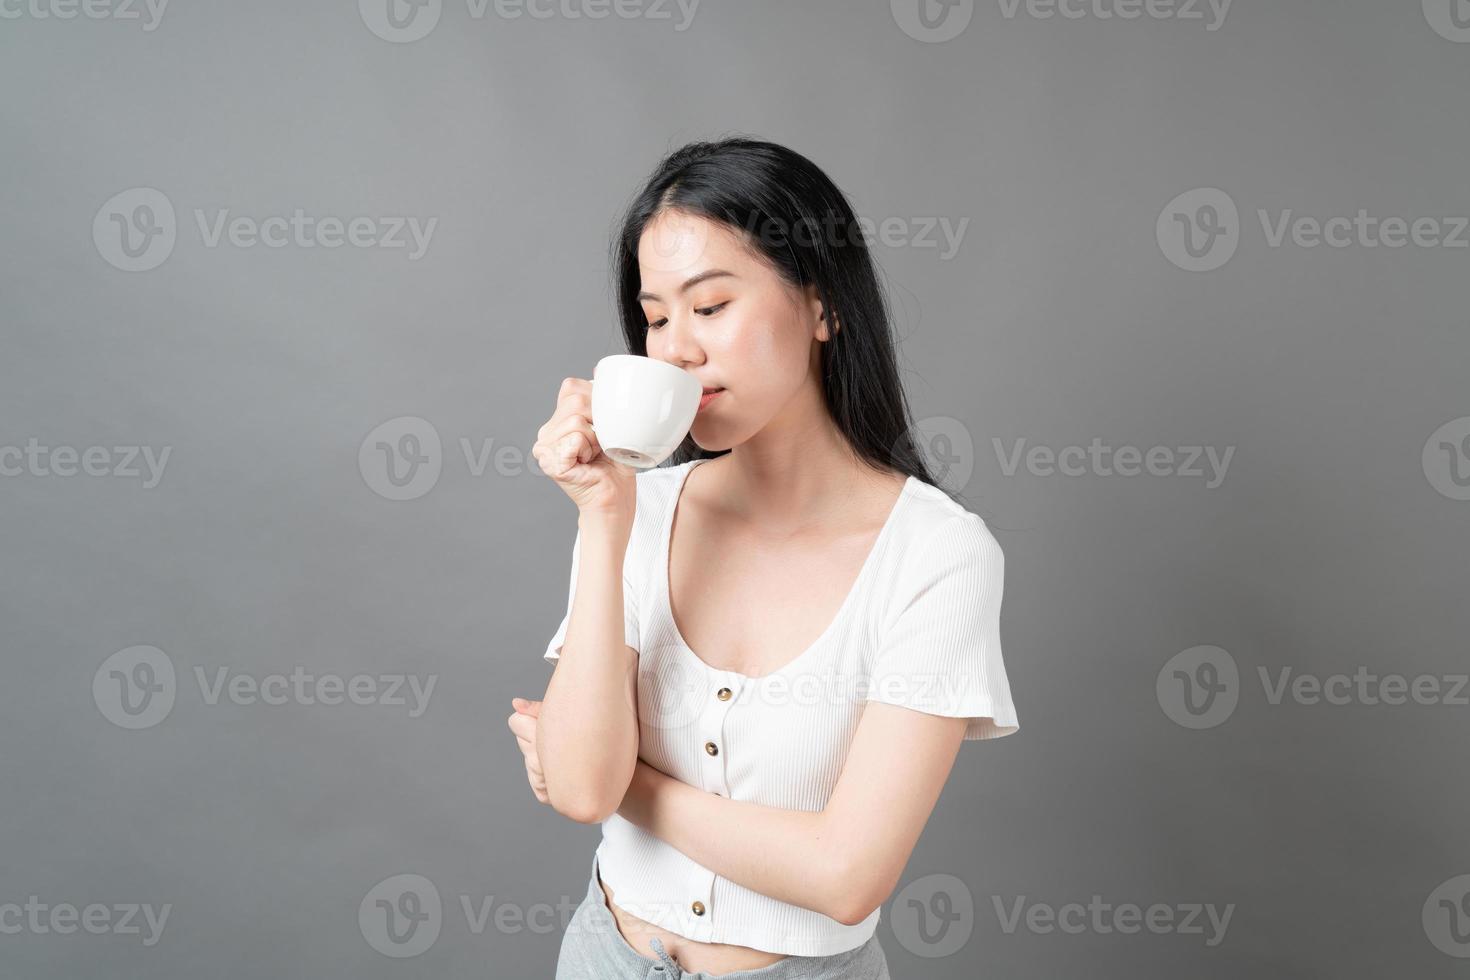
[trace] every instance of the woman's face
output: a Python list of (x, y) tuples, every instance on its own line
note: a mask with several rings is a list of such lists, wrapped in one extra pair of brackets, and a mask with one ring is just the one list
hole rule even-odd
[(647, 325), (646, 346), (648, 356), (671, 363), (695, 375), (706, 389), (725, 389), (698, 413), (690, 433), (701, 449), (720, 451), (745, 441), (765, 427), (807, 386), (818, 386), (816, 343), (829, 337), (813, 287), (797, 291), (750, 251), (738, 231), (724, 224), (670, 209), (649, 222), (639, 242), (640, 301)]

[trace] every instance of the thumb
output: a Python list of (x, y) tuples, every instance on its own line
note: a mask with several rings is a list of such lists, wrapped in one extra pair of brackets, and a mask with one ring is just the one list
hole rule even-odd
[(516, 697), (513, 700), (513, 706), (516, 711), (538, 717), (540, 708), (542, 703), (540, 700), (529, 700), (524, 698)]

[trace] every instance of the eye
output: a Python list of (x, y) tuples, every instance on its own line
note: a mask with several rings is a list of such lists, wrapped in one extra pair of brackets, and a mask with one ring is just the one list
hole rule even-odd
[[(714, 306), (701, 308), (695, 308), (695, 312), (705, 316), (709, 316), (718, 312), (728, 305), (728, 301)], [(665, 323), (667, 319), (661, 319), (646, 325), (649, 330), (657, 329)]]

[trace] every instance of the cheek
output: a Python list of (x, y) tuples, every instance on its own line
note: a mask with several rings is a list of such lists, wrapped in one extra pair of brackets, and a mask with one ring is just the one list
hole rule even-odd
[(739, 365), (740, 372), (750, 388), (769, 391), (786, 391), (806, 377), (809, 341), (788, 322), (789, 313), (783, 309), (767, 309), (756, 313), (733, 333), (727, 353), (731, 362)]

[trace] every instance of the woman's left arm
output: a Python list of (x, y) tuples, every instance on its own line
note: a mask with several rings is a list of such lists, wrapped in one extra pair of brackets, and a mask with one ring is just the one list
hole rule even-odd
[(690, 786), (640, 761), (618, 814), (665, 841), (702, 866), (753, 891), (826, 915), (847, 925), (861, 922), (886, 900), (896, 886), (953, 766), (968, 721), (872, 701), (866, 704), (843, 768), (826, 808), (816, 812), (785, 809), (730, 799)]

